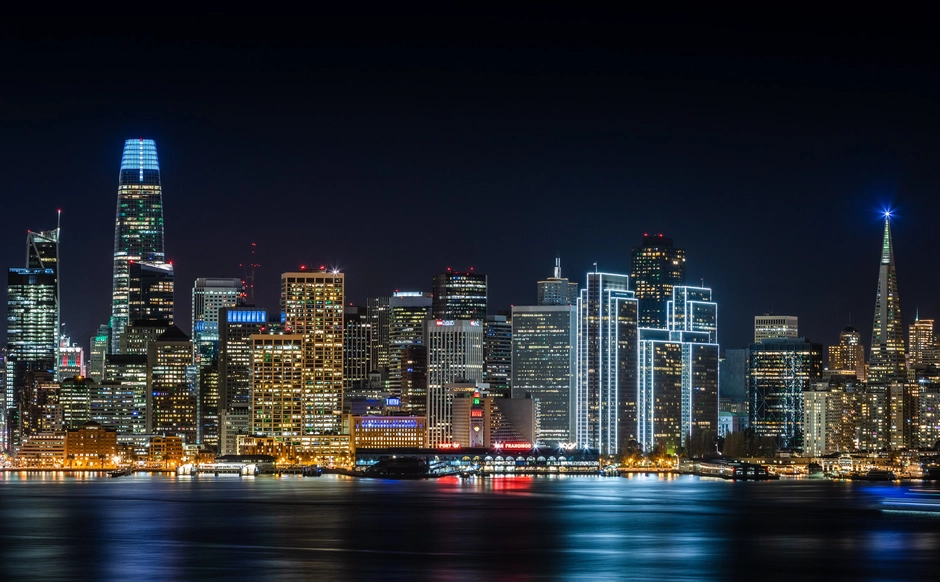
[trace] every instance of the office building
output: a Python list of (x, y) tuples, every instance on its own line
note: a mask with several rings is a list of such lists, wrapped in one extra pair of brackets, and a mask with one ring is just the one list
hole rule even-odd
[(344, 391), (361, 386), (368, 381), (369, 374), (372, 370), (371, 359), (371, 349), (372, 335), (370, 321), (367, 307), (347, 305), (344, 310), (344, 348), (345, 354), (343, 379)]
[(818, 457), (845, 450), (841, 446), (840, 436), (843, 422), (844, 390), (837, 386), (832, 386), (827, 382), (817, 382), (803, 393), (803, 419), (804, 425), (802, 454), (806, 457)]
[(485, 321), (487, 310), (487, 276), (471, 271), (464, 272), (452, 271), (449, 267), (446, 271), (433, 276), (433, 295), (432, 318), (436, 320), (452, 320), (463, 319)]
[(799, 338), (766, 338), (760, 342), (752, 344), (749, 349), (749, 371), (750, 425), (757, 437), (774, 437), (779, 448), (790, 449), (800, 449), (803, 445), (803, 393), (821, 378), (822, 366), (822, 346)]
[(937, 449), (940, 444), (940, 383), (927, 381), (921, 381), (919, 385), (918, 444), (921, 449), (927, 448)]
[(197, 366), (200, 427), (199, 441), (203, 447), (213, 451), (218, 451), (220, 435), (220, 390), (218, 364), (217, 360), (212, 364), (201, 367)]
[(134, 320), (130, 313), (131, 263), (144, 261), (152, 265), (165, 264), (163, 203), (159, 164), (154, 140), (141, 138), (126, 140), (120, 167), (116, 214), (113, 271), (111, 330), (111, 347), (113, 352), (120, 351), (120, 337), (127, 325)]
[(755, 343), (772, 338), (789, 338), (794, 339), (799, 337), (798, 330), (798, 316), (775, 315), (770, 313), (754, 317), (754, 341)]
[(407, 347), (402, 353), (402, 374), (400, 388), (401, 407), (404, 412), (411, 415), (424, 417), (427, 413), (428, 379), (428, 351), (426, 345), (416, 344)]
[(940, 367), (940, 352), (934, 334), (934, 319), (919, 319), (919, 312), (915, 318), (915, 322), (909, 326), (908, 359), (908, 365), (912, 368)]
[(281, 278), (281, 310), (285, 315), (285, 323), (292, 332), (305, 336), (304, 392), (302, 396), (303, 416), (303, 438), (311, 446), (320, 440), (306, 438), (316, 435), (339, 434), (343, 429), (342, 422), (344, 342), (344, 275), (336, 271), (330, 271), (322, 268), (317, 272), (305, 271), (284, 273)]
[(19, 410), (20, 420), (19, 428), (21, 437), (26, 437), (37, 433), (62, 430), (63, 422), (62, 406), (60, 400), (61, 385), (55, 381), (53, 373), (45, 371), (30, 371), (27, 375), (25, 384), (20, 394)]
[(192, 291), (192, 326), (196, 365), (200, 367), (207, 366), (218, 357), (219, 333), (219, 311), (224, 308), (237, 306), (244, 299), (244, 292), (242, 281), (236, 278), (197, 278)]
[(540, 431), (536, 436), (536, 442), (556, 445), (575, 441), (574, 419), (577, 372), (577, 305), (541, 305), (537, 306), (513, 306), (511, 319), (512, 333), (511, 390), (513, 399), (530, 397), (538, 402)]
[(272, 437), (300, 446), (302, 437), (306, 432), (305, 421), (307, 417), (305, 369), (306, 334), (255, 334), (251, 339), (252, 384), (251, 397), (251, 433)]
[(175, 275), (172, 264), (166, 263), (143, 261), (130, 261), (128, 267), (128, 320), (125, 326), (140, 321), (167, 321), (172, 324), (174, 320)]
[(370, 356), (371, 368), (382, 373), (384, 381), (388, 379), (389, 371), (389, 345), (390, 323), (390, 297), (385, 296), (367, 299), (367, 314), (372, 334)]
[(491, 315), (486, 318), (484, 333), (484, 381), (490, 385), (490, 393), (494, 396), (509, 398), (511, 394), (512, 336), (511, 316), (501, 315)]
[(90, 339), (87, 368), (87, 375), (98, 381), (105, 379), (105, 361), (108, 351), (108, 326), (105, 324), (99, 326), (97, 331)]
[(155, 340), (169, 329), (172, 325), (169, 320), (136, 320), (126, 325), (120, 338), (118, 355), (147, 355), (149, 343)]
[(748, 386), (747, 372), (748, 368), (748, 349), (726, 349), (724, 359), (720, 364), (720, 377), (721, 399), (733, 402), (747, 402)]
[(56, 271), (51, 268), (13, 268), (8, 271), (6, 382), (6, 410), (15, 407), (20, 398), (29, 372), (54, 371), (56, 367), (58, 340), (58, 282)]
[(839, 344), (828, 347), (828, 355), (829, 361), (828, 370), (832, 373), (848, 376), (864, 382), (866, 376), (866, 370), (864, 354), (864, 347), (861, 342), (861, 335), (856, 328), (850, 326), (843, 329), (840, 333)]
[(105, 427), (94, 421), (89, 421), (82, 424), (81, 427), (70, 429), (65, 432), (64, 445), (65, 456), (71, 467), (88, 467), (109, 468), (115, 466), (118, 456), (117, 432), (113, 429)]
[(451, 442), (451, 406), (453, 395), (446, 386), (456, 382), (483, 383), (483, 320), (453, 319), (445, 320), (437, 319), (426, 322), (427, 352), (427, 427), (428, 433), (427, 446), (432, 447)]
[(251, 402), (252, 336), (277, 328), (281, 325), (279, 317), (272, 321), (267, 310), (254, 307), (222, 307), (219, 312), (219, 359), (220, 409), (226, 409), (234, 405), (249, 406)]
[(868, 382), (874, 384), (886, 384), (892, 381), (903, 381), (906, 376), (906, 366), (905, 349), (898, 292), (897, 276), (894, 259), (890, 225), (890, 215), (886, 214), (884, 228), (872, 337), (871, 354), (869, 361)]
[(568, 279), (561, 276), (560, 258), (556, 257), (553, 276), (537, 283), (537, 300), (536, 305), (542, 306), (561, 305), (576, 305), (578, 292), (578, 283), (569, 281)]
[(636, 440), (644, 451), (661, 451), (672, 455), (682, 446), (698, 454), (712, 450), (712, 442), (718, 435), (718, 390), (719, 346), (717, 342), (717, 307), (708, 288), (682, 286), (672, 286), (672, 297), (666, 304), (667, 327), (663, 329), (641, 328), (639, 332), (638, 353), (637, 431)]
[(147, 422), (147, 434), (156, 434), (181, 436), (187, 444), (198, 444), (199, 427), (198, 398), (195, 383), (195, 367), (193, 361), (193, 347), (190, 338), (176, 326), (172, 326), (148, 345)]
[(114, 418), (110, 421), (101, 418), (97, 420), (105, 425), (113, 425), (121, 433), (148, 434), (148, 404), (150, 400), (148, 358), (148, 354), (113, 354), (107, 356), (105, 365), (106, 371), (102, 387), (107, 387), (113, 399), (109, 406), (114, 409)]
[(666, 315), (666, 303), (672, 296), (672, 287), (685, 284), (685, 250), (674, 247), (672, 239), (661, 234), (657, 235), (644, 234), (641, 246), (632, 248), (630, 280), (630, 288), (634, 291), (638, 304), (638, 327), (663, 329), (667, 326)]
[(86, 376), (86, 367), (84, 349), (76, 344), (71, 344), (69, 336), (60, 336), (58, 355), (58, 361), (56, 377), (62, 379), (77, 376)]
[(410, 346), (423, 344), (424, 336), (425, 322), (429, 319), (432, 306), (432, 298), (429, 294), (421, 292), (404, 292), (396, 291), (389, 300), (388, 373), (388, 393), (397, 396), (401, 394), (402, 362), (403, 352)]
[(575, 401), (575, 440), (583, 448), (599, 449), (601, 455), (616, 454), (624, 444), (637, 439), (637, 301), (629, 287), (629, 275), (590, 272), (587, 277), (587, 284), (580, 292), (578, 302), (578, 350), (577, 385)]
[(425, 418), (418, 416), (350, 416), (350, 437), (355, 449), (381, 449), (424, 448), (426, 435)]

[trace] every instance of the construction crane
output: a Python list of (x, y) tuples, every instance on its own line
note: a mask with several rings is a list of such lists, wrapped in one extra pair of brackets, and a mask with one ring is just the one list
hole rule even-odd
[(255, 282), (256, 268), (262, 266), (256, 260), (255, 256), (256, 254), (257, 244), (253, 242), (251, 244), (250, 258), (248, 264), (239, 264), (243, 269), (243, 278), (242, 282), (243, 288), (243, 304), (244, 302), (244, 296), (248, 295), (248, 304), (255, 305)]

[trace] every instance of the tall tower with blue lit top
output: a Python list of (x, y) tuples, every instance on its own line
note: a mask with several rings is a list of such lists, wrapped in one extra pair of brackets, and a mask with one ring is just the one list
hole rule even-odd
[(893, 247), (890, 224), (891, 213), (886, 211), (884, 215), (885, 219), (881, 257), (872, 336), (871, 355), (869, 362), (868, 382), (875, 384), (882, 384), (893, 380), (898, 381), (905, 379), (905, 347), (899, 302), (897, 278), (893, 252)]
[(126, 139), (120, 170), (116, 212), (113, 270), (112, 312), (110, 320), (111, 353), (117, 353), (121, 334), (129, 323), (130, 311), (129, 303), (130, 289), (130, 265), (135, 262), (147, 262), (161, 265), (165, 263), (164, 242), (164, 224), (160, 170), (154, 139)]

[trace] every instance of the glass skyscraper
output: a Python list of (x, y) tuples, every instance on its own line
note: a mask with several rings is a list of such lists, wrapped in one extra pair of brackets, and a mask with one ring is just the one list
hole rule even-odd
[(471, 272), (460, 272), (448, 270), (433, 277), (433, 295), (432, 318), (444, 320), (468, 319), (477, 320), (485, 320), (487, 308), (487, 275)]
[(60, 228), (49, 231), (27, 232), (26, 267), (8, 269), (7, 322), (7, 348), (6, 361), (4, 411), (16, 406), (25, 383), (27, 374), (32, 371), (48, 371), (56, 369), (59, 334), (59, 240)]
[(580, 446), (599, 450), (601, 455), (616, 454), (624, 443), (636, 439), (637, 335), (637, 302), (633, 292), (628, 290), (629, 275), (592, 272), (588, 274), (586, 287), (581, 289), (578, 301), (578, 362), (575, 407), (575, 421), (576, 441)]
[(718, 433), (718, 373), (719, 347), (717, 341), (717, 304), (713, 302), (710, 288), (673, 286), (672, 299), (666, 302), (667, 327), (663, 329), (640, 328), (639, 333), (639, 375), (637, 400), (637, 441), (647, 453), (660, 446), (665, 452), (674, 453), (680, 446), (691, 447), (699, 452), (707, 451), (711, 441)]
[(673, 239), (661, 235), (650, 235), (644, 234), (642, 246), (633, 248), (630, 278), (632, 288), (638, 301), (638, 323), (640, 327), (664, 329), (667, 325), (666, 319), (667, 313), (666, 304), (672, 295), (672, 287), (685, 284), (685, 250), (673, 246)]
[(126, 140), (120, 167), (116, 214), (113, 267), (112, 311), (110, 323), (112, 352), (119, 352), (120, 336), (130, 321), (129, 305), (130, 287), (130, 266), (133, 261), (160, 264), (165, 263), (164, 242), (164, 223), (160, 171), (156, 148), (154, 140), (140, 138)]
[(512, 398), (531, 397), (539, 401), (540, 427), (537, 442), (549, 444), (569, 443), (573, 440), (574, 401), (576, 386), (577, 354), (577, 308), (572, 305), (541, 305), (537, 306), (513, 306), (511, 322), (512, 330), (511, 382)]

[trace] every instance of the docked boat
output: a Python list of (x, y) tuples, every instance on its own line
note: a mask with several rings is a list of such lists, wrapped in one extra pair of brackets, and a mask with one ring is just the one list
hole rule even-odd
[(897, 480), (897, 476), (893, 472), (879, 469), (872, 469), (864, 474), (857, 473), (849, 475), (848, 479), (852, 480), (867, 481), (873, 481), (888, 482)]
[(107, 473), (110, 478), (113, 478), (125, 476), (129, 476), (133, 474), (133, 470), (130, 468), (121, 468), (123, 469), (112, 470)]

